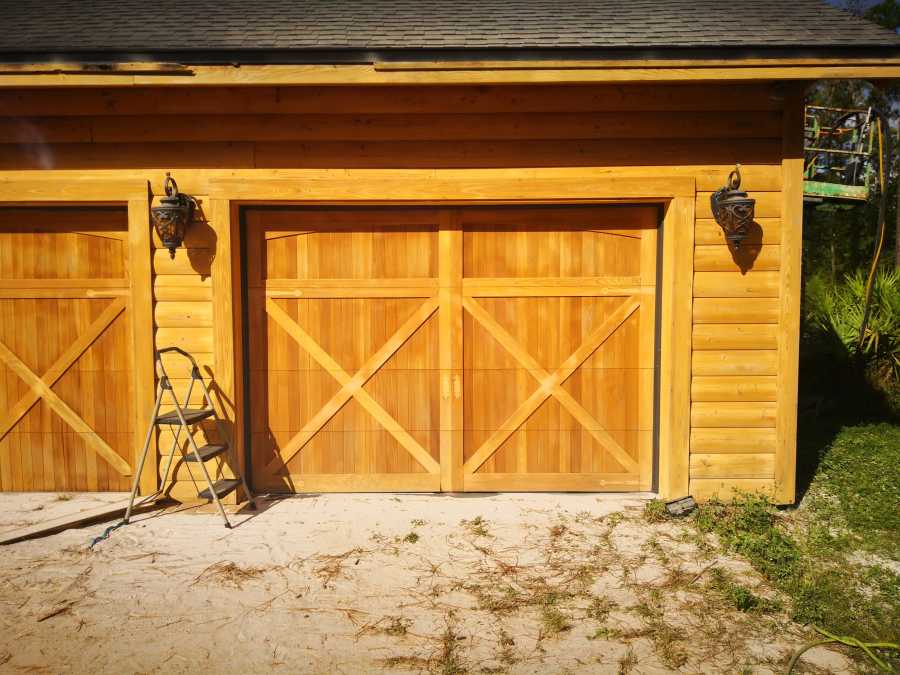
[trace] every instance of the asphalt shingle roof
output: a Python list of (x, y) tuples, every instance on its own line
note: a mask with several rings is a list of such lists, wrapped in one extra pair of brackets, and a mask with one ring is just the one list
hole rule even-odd
[(142, 52), (232, 50), (550, 49), (781, 48), (871, 48), (898, 47), (900, 40), (895, 34), (826, 4), (821, 0), (482, 0), (0, 0), (0, 52)]

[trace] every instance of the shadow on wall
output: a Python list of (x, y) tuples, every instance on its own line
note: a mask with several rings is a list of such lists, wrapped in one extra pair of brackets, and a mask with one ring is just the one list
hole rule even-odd
[(729, 246), (732, 257), (736, 265), (740, 268), (742, 275), (746, 275), (753, 267), (761, 251), (763, 231), (759, 223), (753, 221), (747, 229), (747, 237), (741, 244), (740, 248)]
[(196, 242), (203, 242), (204, 246), (188, 246), (183, 249), (194, 272), (200, 276), (203, 281), (211, 277), (211, 267), (217, 251), (217, 236), (215, 230), (210, 226), (202, 207), (202, 201), (198, 200), (197, 207), (194, 212), (192, 221), (189, 225), (186, 236)]
[[(247, 455), (251, 489), (265, 492), (284, 493), (294, 493), (298, 490), (287, 464), (281, 459), (281, 447), (270, 426), (269, 413), (269, 341), (268, 332), (269, 324), (266, 308), (266, 295), (264, 285), (248, 280), (247, 299), (243, 321), (248, 322), (251, 327), (245, 347), (248, 357), (246, 366), (250, 371), (249, 386), (245, 396), (245, 404), (249, 411), (249, 447)], [(259, 258), (258, 269), (266, 270), (266, 247), (257, 252)]]

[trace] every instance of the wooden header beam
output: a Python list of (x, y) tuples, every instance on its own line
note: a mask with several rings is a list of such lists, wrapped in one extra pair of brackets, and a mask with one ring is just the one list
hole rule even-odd
[[(477, 169), (212, 169), (173, 168), (172, 173), (182, 192), (193, 195), (209, 195), (217, 191), (224, 192), (223, 181), (228, 180), (236, 184), (258, 184), (272, 181), (301, 184), (340, 181), (365, 185), (374, 180), (390, 179), (415, 184), (431, 179), (456, 180), (468, 183), (510, 179), (534, 181), (551, 178), (578, 181), (586, 185), (598, 185), (609, 179), (632, 179), (647, 186), (651, 185), (646, 176), (665, 176), (688, 179), (691, 183), (677, 188), (692, 190), (695, 182), (697, 191), (708, 192), (720, 188), (734, 164), (711, 165), (604, 167), (489, 168)], [(162, 196), (165, 169), (137, 169), (95, 169), (0, 171), (0, 185), (9, 180), (24, 184), (35, 182), (81, 183), (88, 181), (110, 185), (120, 181), (149, 183), (153, 196)], [(741, 171), (744, 186), (758, 192), (776, 192), (782, 190), (780, 163), (776, 165), (743, 165)]]
[(96, 203), (94, 204), (125, 203), (132, 199), (146, 198), (148, 194), (148, 183), (146, 179), (108, 180), (68, 178), (62, 179), (56, 177), (40, 178), (19, 178), (14, 177), (0, 177), (0, 203), (7, 206), (20, 205), (45, 204), (51, 202), (56, 205)]
[(40, 71), (39, 64), (25, 64), (14, 72), (0, 67), (0, 87), (163, 86), (380, 85), (516, 84), (581, 83), (760, 81), (838, 79), (856, 79), (875, 80), (900, 78), (900, 59), (852, 59), (842, 60), (754, 59), (735, 61), (713, 61), (709, 60), (664, 62), (658, 60), (520, 62), (466, 62), (380, 63), (356, 65), (196, 65), (172, 75), (166, 71), (118, 70), (100, 73), (93, 69)]
[(383, 170), (363, 182), (351, 176), (304, 180), (302, 176), (289, 179), (218, 178), (209, 180), (209, 197), (245, 202), (309, 202), (426, 205), (430, 203), (445, 205), (487, 203), (615, 203), (643, 201), (657, 201), (679, 197), (695, 197), (695, 180), (690, 177), (647, 178), (617, 177), (556, 177), (551, 172), (529, 171), (530, 175), (514, 176), (505, 171), (495, 177), (488, 173), (473, 177), (435, 170), (417, 172)]

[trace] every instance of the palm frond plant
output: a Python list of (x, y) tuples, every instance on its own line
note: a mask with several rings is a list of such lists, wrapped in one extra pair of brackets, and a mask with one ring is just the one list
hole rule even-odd
[(811, 279), (807, 286), (808, 316), (815, 329), (822, 332), (834, 347), (840, 346), (846, 355), (854, 355), (885, 384), (891, 386), (900, 382), (900, 274), (899, 270), (882, 268), (875, 276), (868, 322), (861, 345), (859, 342), (859, 331), (864, 311), (865, 277), (862, 272), (847, 275), (842, 282), (832, 286), (820, 277)]

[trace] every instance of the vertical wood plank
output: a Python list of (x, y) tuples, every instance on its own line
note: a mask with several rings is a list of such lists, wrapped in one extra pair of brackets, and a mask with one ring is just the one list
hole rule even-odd
[(689, 487), (690, 390), (691, 360), (693, 258), (695, 198), (675, 197), (669, 204), (664, 216), (661, 325), (660, 401), (659, 434), (659, 494), (666, 499), (687, 495)]
[(244, 365), (243, 356), (244, 352), (243, 329), (244, 314), (242, 285), (243, 281), (243, 252), (241, 248), (240, 206), (231, 202), (229, 207), (230, 221), (230, 243), (232, 298), (231, 303), (233, 346), (232, 344), (233, 373), (233, 433), (234, 453), (242, 473), (246, 472), (247, 451), (245, 447), (245, 424), (244, 413), (247, 395), (244, 389)]
[[(129, 310), (131, 322), (135, 417), (134, 422), (134, 455), (131, 464), (136, 467), (150, 421), (155, 398), (153, 314), (151, 260), (152, 251), (149, 216), (150, 196), (148, 183), (148, 195), (128, 200), (128, 239), (131, 293)], [(145, 495), (154, 492), (158, 487), (157, 453), (154, 441), (151, 447), (140, 478), (140, 492)]]
[(462, 354), (463, 340), (462, 289), (463, 253), (461, 223), (458, 211), (446, 210), (441, 212), (439, 224), (439, 365), (441, 381), (440, 418), (440, 447), (441, 487), (442, 491), (458, 492), (463, 490), (463, 470), (462, 431), (463, 411), (462, 388)]
[(638, 386), (638, 411), (639, 445), (640, 489), (646, 491), (652, 489), (653, 475), (652, 447), (653, 435), (647, 431), (653, 429), (655, 387), (653, 374), (655, 367), (656, 329), (657, 258), (658, 254), (658, 229), (646, 229), (642, 231), (640, 268), (642, 288), (639, 318), (639, 345), (638, 366), (640, 370)]
[(783, 185), (781, 260), (779, 275), (780, 307), (777, 379), (777, 400), (775, 474), (775, 502), (786, 504), (795, 501), (796, 476), (798, 380), (801, 289), (803, 202), (803, 85), (797, 83), (786, 96), (783, 117), (783, 157), (782, 161)]
[(240, 281), (235, 282), (235, 256), (239, 256), (239, 223), (237, 218), (232, 219), (232, 206), (229, 200), (214, 199), (209, 201), (207, 216), (216, 236), (216, 250), (211, 266), (211, 274), (213, 289), (213, 322), (214, 378), (215, 388), (211, 394), (226, 427), (230, 432), (234, 450), (234, 456), (239, 465), (236, 470), (243, 471), (243, 441), (241, 408), (238, 404), (236, 388), (237, 361), (236, 341), (240, 332)]

